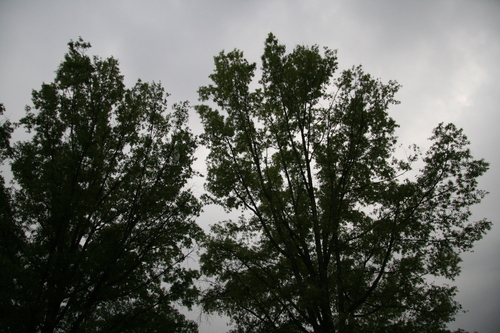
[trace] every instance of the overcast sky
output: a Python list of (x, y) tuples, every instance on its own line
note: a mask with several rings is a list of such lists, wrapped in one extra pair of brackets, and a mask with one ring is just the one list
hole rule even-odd
[[(339, 64), (342, 69), (361, 64), (367, 72), (385, 81), (395, 79), (403, 86), (397, 96), (402, 103), (391, 109), (391, 114), (401, 126), (399, 130), (400, 142), (406, 146), (415, 142), (425, 147), (432, 130), (439, 122), (452, 122), (463, 128), (471, 141), (474, 157), (483, 157), (492, 164), (490, 170), (480, 181), (481, 187), (491, 193), (480, 206), (474, 207), (475, 219), (486, 217), (494, 222), (493, 230), (476, 245), (474, 253), (463, 254), (462, 276), (453, 282), (460, 288), (458, 299), (468, 313), (459, 315), (450, 328), (460, 328), (481, 333), (496, 333), (500, 325), (500, 183), (500, 136), (498, 128), (500, 121), (500, 0), (442, 1), (323, 1), (223, 0), (93, 1), (34, 1), (0, 0), (0, 102), (4, 104), (11, 120), (18, 120), (24, 113), (24, 106), (31, 103), (31, 89), (39, 89), (42, 82), (52, 82), (57, 65), (62, 61), (69, 41), (81, 37), (92, 44), (91, 53), (104, 57), (113, 56), (119, 60), (128, 87), (140, 78), (144, 81), (161, 81), (171, 96), (170, 101), (189, 100), (196, 105), (198, 87), (209, 82), (208, 76), (213, 70), (213, 56), (224, 50), (241, 49), (250, 61), (259, 62), (267, 34), (272, 31), (290, 50), (297, 44), (316, 44), (338, 50)], [(209, 322), (203, 317), (199, 332), (222, 332), (225, 326), (220, 319), (214, 318)], [(216, 209), (211, 209), (199, 219), (201, 225), (217, 222)], [(193, 129), (199, 132), (200, 126), (194, 117)]]

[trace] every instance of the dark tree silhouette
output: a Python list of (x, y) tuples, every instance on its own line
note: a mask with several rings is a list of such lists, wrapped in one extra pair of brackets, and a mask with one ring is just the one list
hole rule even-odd
[[(199, 89), (200, 98), (213, 104), (196, 106), (206, 131), (202, 137), (209, 150), (207, 184), (209, 199), (228, 210), (243, 209), (243, 216), (237, 221), (222, 222), (214, 226), (212, 236), (207, 242), (207, 251), (202, 257), (202, 271), (214, 280), (203, 299), (205, 310), (227, 314), (236, 325), (235, 332), (446, 332), (445, 327), (461, 307), (454, 299), (456, 287), (431, 283), (434, 277), (455, 278), (459, 273), (460, 253), (471, 249), (490, 227), (488, 220), (470, 222), (470, 206), (480, 202), (486, 192), (477, 189), (477, 178), (487, 170), (488, 164), (471, 156), (466, 136), (452, 124), (439, 124), (433, 131), (431, 148), (423, 155), (417, 148), (405, 159), (396, 158), (396, 124), (387, 111), (399, 87), (396, 82), (382, 83), (356, 66), (335, 76), (337, 65), (336, 52), (326, 49), (322, 53), (318, 47), (298, 46), (289, 54), (271, 33), (266, 41), (262, 62), (260, 88), (253, 90), (256, 64), (247, 62), (241, 51), (221, 52), (215, 59), (215, 71), (210, 77), (214, 83)], [(422, 166), (418, 171), (408, 172), (420, 158)]]
[[(69, 43), (69, 51), (58, 69), (53, 83), (43, 84), (40, 90), (33, 92), (33, 106), (19, 123), (32, 134), (29, 140), (16, 143), (9, 151), (15, 184), (1, 193), (2, 219), (2, 309), (1, 330), (16, 332), (150, 332), (160, 331), (197, 332), (197, 325), (178, 312), (174, 304), (193, 305), (198, 292), (193, 283), (199, 272), (184, 267), (183, 263), (202, 233), (194, 221), (201, 206), (185, 185), (193, 173), (191, 168), (196, 141), (187, 126), (188, 112), (186, 103), (174, 105), (171, 112), (167, 110), (166, 93), (160, 84), (139, 81), (130, 89), (125, 88), (116, 59), (103, 59), (85, 55), (90, 45), (81, 40)], [(6, 123), (2, 132), (2, 151), (7, 153), (9, 128)]]

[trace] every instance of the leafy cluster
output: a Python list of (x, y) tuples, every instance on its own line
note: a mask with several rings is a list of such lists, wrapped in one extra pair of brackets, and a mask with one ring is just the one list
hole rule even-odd
[(116, 59), (91, 58), (84, 53), (91, 46), (81, 40), (69, 43), (69, 51), (58, 69), (53, 83), (43, 84), (40, 90), (33, 92), (33, 109), (28, 107), (26, 116), (19, 123), (32, 133), (29, 140), (17, 143), (9, 150), (15, 185), (8, 191), (4, 189), (2, 200), (2, 223), (10, 227), (1, 236), (6, 248), (2, 253), (2, 278), (9, 282), (1, 285), (8, 297), (2, 299), (2, 328), (8, 331), (45, 332), (112, 332), (140, 332), (161, 331), (166, 325), (177, 331), (197, 331), (196, 324), (188, 321), (172, 305), (178, 301), (187, 306), (194, 305), (198, 292), (192, 284), (199, 272), (184, 267), (182, 263), (202, 234), (194, 219), (200, 211), (200, 203), (184, 186), (193, 175), (191, 167), (196, 141), (187, 126), (188, 108), (186, 103), (174, 105), (172, 113), (167, 110), (166, 93), (160, 84), (138, 82), (130, 89), (125, 89)]
[[(447, 332), (446, 327), (461, 307), (454, 299), (456, 287), (432, 282), (437, 278), (452, 280), (460, 273), (460, 253), (471, 249), (492, 225), (488, 220), (471, 221), (471, 208), (487, 194), (478, 188), (477, 179), (488, 170), (488, 162), (473, 158), (464, 132), (451, 124), (438, 124), (430, 139), (432, 143), (425, 155), (414, 145), (410, 156), (398, 158), (396, 130), (398, 125), (387, 113), (400, 86), (394, 81), (384, 83), (364, 72), (361, 65), (338, 73), (336, 51), (298, 45), (291, 53), (270, 33), (265, 43), (260, 80), (255, 80), (257, 65), (246, 60), (239, 49), (216, 56), (212, 84), (198, 89), (202, 104), (195, 107), (205, 128), (200, 140), (208, 149), (205, 200), (229, 211), (242, 210), (240, 219), (216, 223), (208, 237), (194, 221), (203, 206), (186, 185), (196, 173), (191, 169), (198, 140), (188, 128), (188, 102), (167, 106), (167, 94), (161, 84), (138, 81), (132, 88), (126, 88), (116, 59), (87, 56), (90, 45), (82, 40), (69, 42), (69, 50), (56, 72), (55, 81), (33, 92), (32, 105), (17, 125), (5, 120), (0, 126), (0, 164), (10, 161), (13, 180), (9, 187), (0, 175), (0, 329), (9, 332), (197, 332), (197, 323), (186, 319), (176, 308), (201, 304), (205, 311), (230, 316), (236, 332)], [(200, 260), (201, 272), (184, 265), (198, 243), (204, 247)], [(15, 127), (27, 129), (29, 139), (11, 144), (10, 139)], [(203, 273), (210, 283), (202, 292), (194, 285)]]
[(459, 253), (469, 249), (491, 226), (486, 220), (469, 223), (470, 206), (479, 203), (485, 193), (477, 188), (477, 178), (487, 170), (488, 163), (472, 158), (465, 135), (452, 124), (441, 124), (434, 130), (432, 146), (422, 158), (423, 167), (413, 179), (403, 176), (419, 158), (418, 151), (407, 159), (400, 160), (395, 157), (396, 124), (387, 111), (399, 87), (396, 82), (382, 83), (356, 66), (335, 76), (337, 65), (335, 52), (326, 48), (322, 54), (317, 46), (310, 47), (298, 46), (290, 54), (271, 34), (266, 41), (258, 89), (250, 90), (256, 66), (245, 59), (241, 51), (222, 52), (215, 59), (215, 72), (210, 76), (214, 84), (199, 89), (201, 100), (214, 103), (197, 107), (205, 129), (202, 139), (209, 148), (207, 184), (210, 200), (228, 209), (242, 209), (247, 213), (237, 222), (223, 222), (215, 226), (205, 254), (201, 258), (203, 273), (214, 277), (213, 284), (205, 293), (203, 300), (206, 311), (221, 311), (231, 317), (236, 325), (235, 332), (442, 332), (461, 306), (453, 300), (456, 288), (431, 284), (432, 277), (455, 278), (459, 272)]

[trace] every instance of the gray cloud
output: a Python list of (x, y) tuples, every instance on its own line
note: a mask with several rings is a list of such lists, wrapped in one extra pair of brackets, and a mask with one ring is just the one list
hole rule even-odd
[[(402, 103), (390, 112), (401, 125), (399, 133), (402, 142), (408, 144), (416, 142), (424, 146), (431, 130), (439, 122), (453, 122), (464, 129), (471, 140), (473, 152), (491, 162), (491, 171), (480, 181), (484, 188), (491, 192), (482, 205), (474, 209), (475, 217), (495, 219), (500, 215), (499, 199), (500, 157), (496, 145), (500, 142), (499, 125), (500, 86), (495, 82), (500, 75), (500, 4), (495, 1), (360, 1), (338, 2), (317, 0), (311, 1), (194, 1), (100, 1), (72, 2), (59, 0), (39, 1), (23, 1), (3, 0), (0, 7), (0, 101), (5, 104), (9, 116), (15, 120), (23, 115), (24, 105), (30, 103), (31, 90), (53, 79), (54, 72), (66, 51), (68, 41), (81, 36), (93, 45), (92, 53), (105, 57), (112, 55), (120, 60), (122, 70), (129, 86), (137, 79), (161, 81), (174, 101), (189, 99), (194, 105), (197, 100), (196, 89), (208, 82), (213, 56), (223, 49), (239, 48), (253, 61), (259, 61), (265, 37), (271, 31), (291, 49), (296, 44), (317, 44), (339, 50), (340, 67), (362, 64), (366, 71), (383, 80), (396, 79), (404, 86), (398, 96)], [(494, 229), (476, 247), (475, 252), (464, 255), (462, 276), (455, 281), (461, 290), (458, 299), (469, 312), (461, 315), (451, 326), (484, 333), (495, 332), (500, 325), (497, 314), (500, 309), (500, 260), (500, 225), (495, 221)], [(215, 319), (212, 326), (203, 321), (201, 332), (221, 331), (219, 324)], [(199, 221), (203, 224), (215, 222), (214, 212), (210, 210)]]

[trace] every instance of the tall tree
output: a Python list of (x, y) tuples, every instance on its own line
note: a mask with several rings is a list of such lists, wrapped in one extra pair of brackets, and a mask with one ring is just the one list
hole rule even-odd
[(125, 88), (117, 60), (89, 56), (85, 53), (91, 45), (81, 40), (69, 43), (69, 51), (58, 69), (53, 83), (43, 84), (40, 90), (33, 92), (33, 108), (27, 108), (27, 114), (20, 122), (31, 134), (31, 139), (13, 145), (12, 169), (15, 183), (11, 191), (12, 223), (23, 230), (18, 252), (17, 269), (8, 306), (13, 320), (2, 318), (3, 329), (14, 332), (153, 332), (158, 331), (197, 332), (197, 324), (187, 320), (176, 309), (175, 303), (191, 306), (197, 297), (197, 290), (192, 283), (199, 273), (183, 264), (202, 232), (193, 219), (199, 214), (200, 204), (186, 187), (186, 183), (193, 175), (192, 165), (196, 139), (187, 127), (188, 113), (186, 103), (174, 105), (172, 112), (168, 111), (165, 91), (160, 84), (139, 81), (130, 89)]
[[(5, 180), (0, 173), (0, 313), (2, 313), (0, 325), (3, 327), (10, 327), (6, 323), (12, 321), (16, 313), (12, 305), (12, 300), (16, 297), (15, 282), (21, 273), (21, 268), (20, 253), (22, 242), (22, 230), (14, 221), (13, 215), (11, 192), (5, 185)], [(0, 166), (3, 167), (5, 160), (11, 156), (12, 151), (10, 145), (10, 140), (13, 127), (10, 121), (4, 121), (0, 126)], [(5, 109), (2, 103), (0, 106), (0, 115), (3, 115)]]
[[(234, 332), (443, 332), (461, 306), (454, 300), (455, 287), (433, 283), (434, 277), (455, 278), (459, 273), (460, 252), (470, 249), (490, 227), (490, 221), (470, 222), (470, 206), (480, 202), (486, 192), (477, 189), (477, 178), (487, 170), (488, 164), (471, 156), (466, 136), (452, 124), (440, 124), (433, 131), (431, 148), (423, 155), (415, 146), (411, 156), (397, 159), (395, 130), (397, 125), (387, 112), (400, 85), (392, 81), (385, 84), (356, 67), (342, 72), (336, 77), (337, 59), (334, 50), (297, 46), (290, 54), (271, 33), (265, 43), (260, 88), (253, 90), (256, 64), (247, 62), (241, 51), (221, 52), (215, 59), (215, 72), (210, 76), (214, 84), (199, 88), (200, 99), (212, 104), (196, 106), (205, 130), (202, 138), (210, 151), (207, 160), (207, 188), (210, 200), (229, 210), (244, 210), (241, 219), (216, 223), (201, 260), (203, 273), (214, 278), (203, 299), (205, 310), (227, 314), (236, 325)], [(423, 166), (418, 170), (409, 172), (416, 163)]]

